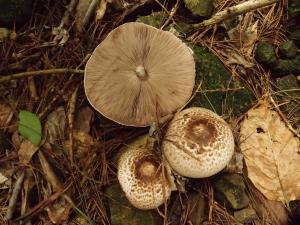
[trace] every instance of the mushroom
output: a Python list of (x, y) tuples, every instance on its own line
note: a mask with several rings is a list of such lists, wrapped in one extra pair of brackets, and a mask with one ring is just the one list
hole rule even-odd
[(234, 140), (232, 132), (228, 124), (219, 116), (215, 113), (207, 109), (198, 107), (193, 107), (184, 110), (175, 115), (169, 126), (162, 144), (162, 150), (165, 157), (174, 171), (183, 176), (194, 178), (203, 178), (211, 176), (219, 172), (226, 167), (232, 157), (234, 150)]
[(145, 24), (134, 22), (130, 22), (122, 25), (111, 31), (107, 37), (96, 48), (88, 61), (85, 69), (84, 86), (86, 95), (91, 105), (99, 112), (106, 117), (114, 121), (124, 125), (137, 126), (148, 126), (159, 118), (174, 112), (188, 101), (192, 93), (195, 80), (195, 65), (193, 57), (188, 47), (178, 38), (170, 32), (160, 30)]
[(122, 189), (126, 196), (133, 206), (140, 209), (153, 209), (158, 207), (162, 204), (169, 198), (171, 191), (176, 189), (175, 187), (174, 180), (171, 174), (170, 168), (167, 166), (163, 166), (159, 157), (151, 150), (150, 150), (143, 144), (139, 140), (139, 142), (134, 143), (122, 150), (118, 160), (118, 172), (117, 176)]

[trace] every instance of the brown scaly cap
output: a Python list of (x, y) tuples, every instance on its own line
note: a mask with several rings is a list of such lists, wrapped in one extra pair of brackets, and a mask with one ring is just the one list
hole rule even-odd
[(135, 126), (148, 126), (158, 118), (172, 113), (186, 103), (190, 97), (194, 86), (195, 74), (195, 65), (193, 57), (189, 49), (183, 42), (170, 32), (160, 30), (144, 24), (135, 22), (131, 22), (122, 25), (113, 30), (99, 46), (94, 51), (86, 66), (84, 81), (84, 86), (87, 97), (92, 106), (102, 114), (112, 120), (121, 124)]
[(174, 185), (170, 170), (168, 167), (163, 167), (157, 155), (143, 146), (132, 146), (122, 152), (118, 161), (118, 180), (127, 198), (136, 208), (143, 209), (153, 209), (158, 207), (162, 204), (169, 198), (171, 191), (175, 189), (175, 185)]
[(232, 132), (228, 124), (219, 116), (210, 110), (198, 107), (194, 107), (183, 110), (174, 117), (169, 126), (162, 145), (163, 152), (171, 167), (178, 173), (183, 176), (195, 178), (202, 178), (211, 176), (224, 169), (232, 157), (234, 150), (234, 140)]

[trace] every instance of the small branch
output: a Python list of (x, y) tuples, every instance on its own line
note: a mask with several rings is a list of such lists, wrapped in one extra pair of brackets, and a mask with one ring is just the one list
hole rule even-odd
[(229, 7), (224, 10), (217, 13), (211, 18), (200, 23), (194, 25), (194, 28), (197, 28), (216, 24), (221, 22), (231, 17), (237, 16), (248, 12), (253, 10), (267, 6), (272, 4), (278, 2), (278, 0), (250, 0), (231, 7)]
[(10, 198), (7, 212), (6, 213), (6, 219), (8, 220), (12, 219), (15, 209), (19, 193), (22, 187), (22, 184), (25, 176), (25, 172), (23, 171), (16, 181), (15, 186), (13, 190), (12, 195)]
[(0, 83), (16, 79), (27, 78), (27, 77), (36, 76), (53, 74), (66, 73), (80, 74), (84, 74), (84, 70), (75, 69), (59, 68), (57, 69), (51, 69), (45, 70), (31, 71), (14, 74), (8, 75), (0, 75)]

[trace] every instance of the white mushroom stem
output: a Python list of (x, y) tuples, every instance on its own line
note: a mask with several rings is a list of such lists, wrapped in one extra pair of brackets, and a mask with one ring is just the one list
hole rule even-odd
[(146, 73), (145, 69), (142, 65), (138, 65), (140, 66), (137, 66), (135, 71), (137, 76), (142, 79), (144, 79), (146, 77)]

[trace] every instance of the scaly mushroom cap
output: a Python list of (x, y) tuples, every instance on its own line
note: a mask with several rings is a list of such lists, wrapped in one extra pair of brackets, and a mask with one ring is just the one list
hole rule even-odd
[(85, 68), (84, 86), (87, 97), (91, 105), (98, 111), (106, 117), (121, 124), (136, 126), (148, 126), (158, 118), (169, 114), (175, 111), (187, 102), (191, 95), (194, 86), (195, 74), (195, 65), (193, 57), (188, 47), (178, 38), (170, 32), (160, 30), (144, 24), (135, 22), (131, 22), (122, 25), (111, 31), (104, 41), (95, 49)]
[(131, 203), (134, 207), (141, 209), (153, 209), (158, 207), (162, 204), (169, 198), (171, 191), (175, 189), (174, 186), (174, 182), (169, 168), (167, 167), (163, 167), (160, 160), (154, 153), (143, 146), (140, 146), (136, 148), (129, 148), (122, 152), (119, 159), (118, 164), (118, 179), (121, 186), (127, 198)]
[(183, 176), (194, 178), (202, 178), (211, 176), (224, 169), (230, 160), (234, 152), (234, 140), (232, 132), (228, 124), (219, 116), (210, 110), (198, 107), (193, 107), (184, 110), (175, 115), (169, 126), (162, 145), (163, 152), (171, 167), (178, 173)]

